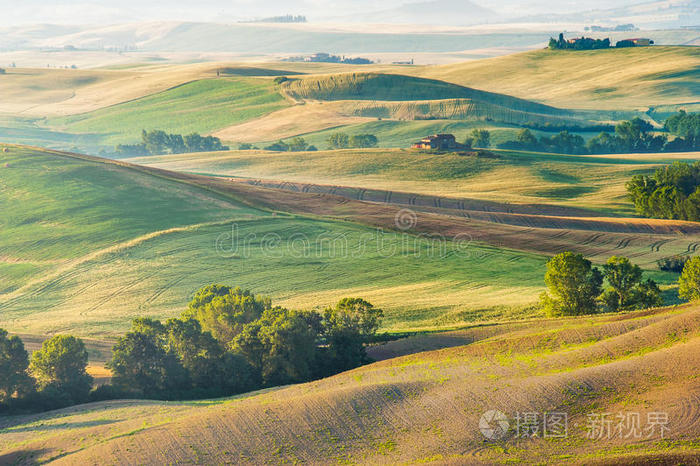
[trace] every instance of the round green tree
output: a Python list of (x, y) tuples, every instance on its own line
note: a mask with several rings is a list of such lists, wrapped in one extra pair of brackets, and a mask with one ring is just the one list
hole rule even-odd
[(554, 316), (591, 314), (596, 311), (596, 299), (601, 293), (602, 273), (580, 254), (569, 252), (564, 252), (553, 257), (547, 264), (547, 270), (545, 276), (545, 280), (549, 293), (544, 293), (541, 297), (541, 304), (549, 315)]
[(700, 256), (696, 256), (687, 261), (679, 279), (679, 295), (681, 298), (693, 301), (700, 299)]
[(86, 371), (88, 360), (88, 353), (82, 340), (73, 336), (63, 335), (58, 335), (43, 342), (41, 349), (32, 354), (30, 369), (35, 377), (40, 388), (45, 389), (50, 387), (68, 397), (74, 402), (85, 401), (92, 387), (93, 379)]

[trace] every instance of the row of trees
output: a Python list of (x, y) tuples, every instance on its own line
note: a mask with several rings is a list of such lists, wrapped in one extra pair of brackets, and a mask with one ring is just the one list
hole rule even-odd
[(642, 175), (635, 175), (625, 186), (638, 214), (648, 217), (696, 221), (700, 221), (700, 162), (688, 163), (676, 161), (669, 165), (656, 169), (652, 176)]
[(565, 130), (557, 134), (550, 137), (544, 136), (537, 138), (529, 129), (523, 129), (518, 134), (515, 141), (508, 141), (497, 146), (503, 149), (525, 150), (546, 152), (575, 154), (583, 154), (588, 152), (585, 143), (584, 139), (580, 136), (570, 133)]
[[(642, 269), (625, 257), (613, 256), (603, 265), (603, 271), (597, 268), (581, 254), (566, 252), (554, 256), (547, 264), (545, 279), (548, 291), (541, 295), (540, 302), (543, 309), (551, 316), (581, 315), (594, 313), (603, 307), (609, 311), (614, 311), (649, 308), (663, 304), (660, 289), (652, 279), (643, 280)], [(604, 279), (608, 284), (607, 289), (603, 287)]]
[[(552, 50), (587, 50), (606, 49), (611, 47), (611, 40), (608, 38), (602, 39), (598, 39), (583, 37), (570, 40), (565, 40), (563, 33), (559, 33), (558, 39), (550, 38), (548, 48)], [(625, 48), (638, 46), (638, 41), (627, 39), (618, 41), (614, 44), (616, 48)], [(655, 41), (649, 41), (649, 44), (653, 45)]]
[(498, 148), (574, 154), (593, 154), (639, 152), (643, 153), (691, 151), (700, 149), (700, 115), (681, 113), (669, 118), (666, 122), (667, 131), (677, 136), (671, 140), (665, 135), (652, 134), (653, 127), (650, 123), (637, 117), (627, 121), (622, 121), (615, 126), (614, 133), (603, 132), (586, 143), (582, 137), (565, 131), (551, 137), (545, 136), (538, 138), (528, 129), (521, 130), (514, 141), (508, 141), (499, 145)]
[(220, 139), (213, 136), (202, 136), (196, 133), (189, 134), (184, 136), (179, 134), (171, 134), (161, 130), (156, 130), (150, 131), (142, 130), (141, 142), (137, 144), (120, 144), (115, 147), (115, 154), (122, 156), (135, 156), (152, 155), (175, 154), (197, 152), (208, 152), (229, 150), (229, 147), (223, 145)]
[(331, 149), (362, 148), (372, 148), (378, 146), (378, 138), (372, 134), (360, 134), (349, 136), (347, 133), (334, 133), (329, 136), (327, 141)]
[[(316, 147), (308, 144), (304, 138), (300, 137), (297, 137), (287, 142), (281, 140), (268, 146), (264, 147), (264, 150), (280, 152), (292, 152), (313, 151), (317, 151)], [(239, 148), (243, 150), (255, 148), (253, 146), (242, 144)]]
[(112, 351), (112, 358), (108, 365), (113, 375), (111, 384), (92, 390), (93, 380), (87, 373), (88, 354), (82, 341), (72, 336), (59, 335), (44, 342), (41, 349), (29, 357), (20, 338), (0, 329), (0, 408), (32, 411), (62, 407), (83, 402), (117, 398), (140, 397), (163, 399), (205, 398), (230, 395), (266, 387), (312, 380), (348, 370), (370, 362), (364, 346), (374, 338), (384, 312), (361, 298), (347, 298), (321, 312), (292, 310), (272, 306), (271, 300), (240, 289), (212, 284), (198, 291), (181, 317), (163, 322), (146, 318), (134, 320), (130, 331), (118, 340)]

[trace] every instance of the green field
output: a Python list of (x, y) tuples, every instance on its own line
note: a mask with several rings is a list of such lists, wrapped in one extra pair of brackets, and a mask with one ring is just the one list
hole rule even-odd
[(166, 91), (84, 114), (63, 118), (49, 119), (48, 124), (52, 127), (61, 128), (65, 131), (100, 135), (102, 144), (130, 143), (138, 141), (142, 130), (158, 129), (177, 134), (187, 134), (194, 132), (204, 134), (223, 127), (259, 117), (288, 105), (280, 94), (276, 92), (272, 80), (249, 78), (222, 78), (200, 80), (184, 84)]
[(201, 190), (176, 185), (151, 176), (26, 149), (13, 149), (9, 153), (0, 153), (0, 171), (3, 177), (0, 192), (0, 262), (3, 269), (0, 292), (11, 292), (38, 274), (43, 274), (91, 253), (147, 235), (195, 224), (224, 220), (234, 217), (261, 213), (221, 199), (214, 199)]
[[(167, 317), (179, 314), (197, 288), (217, 281), (244, 286), (272, 296), (280, 304), (297, 307), (324, 307), (347, 295), (360, 295), (387, 309), (386, 329), (398, 329), (454, 325), (465, 321), (499, 319), (520, 315), (535, 300), (541, 288), (544, 257), (471, 243), (464, 244), (381, 231), (348, 223), (270, 214), (202, 190), (113, 165), (85, 161), (42, 152), (14, 148), (0, 155), (4, 183), (0, 203), (2, 209), (0, 327), (27, 333), (69, 332), (84, 335), (119, 334), (128, 328), (130, 319), (139, 316)], [(234, 229), (241, 242), (226, 248)]]

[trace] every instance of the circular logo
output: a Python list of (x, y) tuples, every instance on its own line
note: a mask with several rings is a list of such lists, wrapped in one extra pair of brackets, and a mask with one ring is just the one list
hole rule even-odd
[(491, 410), (484, 413), (481, 417), (479, 423), (479, 428), (484, 437), (490, 440), (499, 440), (505, 436), (510, 426), (507, 416), (503, 413), (496, 410)]
[(413, 211), (409, 209), (400, 209), (395, 216), (395, 226), (399, 229), (405, 231), (415, 227), (418, 222), (417, 214)]

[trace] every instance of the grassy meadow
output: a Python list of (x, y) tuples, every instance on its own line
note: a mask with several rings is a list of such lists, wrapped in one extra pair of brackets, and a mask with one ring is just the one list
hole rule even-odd
[[(280, 304), (295, 307), (325, 307), (348, 295), (360, 295), (387, 309), (386, 329), (402, 329), (454, 325), (462, 322), (520, 315), (538, 296), (545, 257), (472, 243), (441, 242), (335, 221), (270, 214), (200, 189), (112, 165), (73, 159), (50, 153), (12, 147), (9, 153), (0, 153), (0, 167), (4, 175), (2, 207), (0, 326), (22, 333), (70, 332), (83, 335), (117, 334), (127, 329), (131, 318), (139, 316), (165, 317), (178, 315), (198, 287), (217, 282), (239, 285), (271, 296)], [(241, 240), (227, 248), (220, 243), (233, 240), (232, 236)]]

